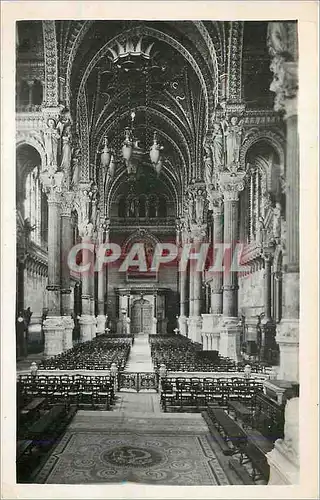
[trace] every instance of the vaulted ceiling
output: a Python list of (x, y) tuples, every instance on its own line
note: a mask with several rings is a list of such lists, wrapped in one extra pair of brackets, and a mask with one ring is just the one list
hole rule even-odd
[[(134, 129), (141, 144), (147, 151), (152, 143), (153, 132), (157, 131), (166, 159), (162, 174), (177, 193), (182, 193), (185, 186), (193, 179), (201, 179), (202, 171), (203, 142), (216, 104), (222, 99), (237, 103), (245, 99), (250, 107), (272, 107), (268, 87), (271, 80), (266, 43), (266, 22), (166, 21), (55, 21), (55, 32), (57, 47), (57, 67), (59, 78), (59, 99), (70, 111), (77, 128), (78, 140), (92, 177), (96, 176), (99, 152), (103, 138), (107, 134), (113, 149), (120, 149), (124, 128), (129, 125), (131, 109), (135, 110)], [(33, 57), (43, 58), (43, 50), (34, 51), (32, 47), (43, 44), (40, 22), (25, 23), (19, 27), (19, 42), (18, 61), (25, 58), (33, 51)], [(151, 56), (145, 64), (119, 65), (116, 56), (128, 43)], [(117, 175), (118, 182), (125, 170)]]

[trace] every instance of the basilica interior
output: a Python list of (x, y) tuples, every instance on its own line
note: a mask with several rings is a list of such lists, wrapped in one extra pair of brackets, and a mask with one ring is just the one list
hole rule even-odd
[[(17, 427), (17, 472), (20, 482), (91, 483), (131, 481), (152, 484), (206, 485), (251, 484), (297, 484), (299, 480), (298, 417), (299, 391), (299, 149), (297, 121), (298, 65), (297, 22), (237, 21), (60, 21), (18, 21), (16, 27), (16, 281)], [(161, 245), (160, 266), (153, 263)], [(46, 435), (50, 444), (39, 445)]]

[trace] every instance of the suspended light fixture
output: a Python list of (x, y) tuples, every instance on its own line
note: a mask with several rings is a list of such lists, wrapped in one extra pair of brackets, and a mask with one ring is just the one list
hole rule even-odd
[(163, 160), (161, 154), (162, 149), (163, 151), (163, 146), (160, 145), (158, 139), (157, 133), (155, 130), (153, 138), (153, 143), (150, 149), (150, 158), (151, 162), (153, 165), (158, 176), (160, 173), (162, 168), (163, 162)]
[[(144, 161), (148, 152), (153, 167), (158, 176), (160, 174), (164, 161), (161, 152), (164, 148), (159, 142), (157, 132), (154, 132), (153, 139), (153, 144), (146, 150), (140, 146), (140, 139), (134, 135), (134, 124), (136, 117), (135, 109), (131, 109), (131, 97), (134, 78), (129, 78), (127, 82), (128, 90), (128, 110), (130, 110), (130, 124), (124, 128), (124, 138), (121, 143), (121, 147), (118, 158), (113, 158), (113, 153), (108, 145), (107, 139), (105, 139), (104, 149), (101, 156), (101, 164), (109, 166), (108, 173), (110, 176), (115, 169), (115, 165), (118, 159), (122, 158), (126, 167), (129, 176), (133, 176), (136, 174), (139, 161)], [(119, 70), (123, 69), (127, 72), (130, 70), (143, 70), (146, 80), (146, 97), (145, 108), (147, 111), (149, 104), (148, 96), (149, 94), (149, 72), (157, 66), (148, 63), (152, 60), (151, 51), (154, 43), (145, 43), (142, 37), (137, 40), (127, 37), (123, 42), (116, 41), (114, 45), (108, 49), (111, 54), (110, 58), (114, 64), (116, 73), (119, 74)], [(149, 128), (146, 120), (145, 126), (147, 131)]]
[(116, 163), (114, 154), (111, 155), (110, 163), (108, 171), (108, 173), (111, 179), (113, 178), (115, 173), (116, 167)]
[(109, 166), (111, 159), (111, 150), (108, 143), (108, 138), (106, 135), (104, 138), (104, 144), (103, 149), (101, 155), (101, 166), (103, 169), (107, 169)]

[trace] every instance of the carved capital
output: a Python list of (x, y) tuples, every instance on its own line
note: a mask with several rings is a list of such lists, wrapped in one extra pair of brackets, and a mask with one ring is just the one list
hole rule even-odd
[(61, 203), (61, 196), (63, 176), (63, 172), (57, 172), (51, 175), (47, 172), (45, 172), (40, 175), (40, 178), (43, 190), (47, 195), (48, 203)]
[(191, 239), (195, 242), (202, 242), (204, 239), (206, 235), (206, 225), (204, 224), (201, 225), (197, 224), (191, 224), (190, 229), (190, 235)]
[(68, 217), (70, 217), (74, 198), (74, 193), (71, 191), (65, 191), (62, 193), (61, 200), (61, 216)]
[(244, 173), (239, 173), (235, 176), (229, 174), (223, 173), (220, 175), (219, 182), (220, 189), (223, 194), (224, 201), (237, 201), (239, 197), (239, 193), (244, 189), (245, 185), (244, 178), (246, 174)]

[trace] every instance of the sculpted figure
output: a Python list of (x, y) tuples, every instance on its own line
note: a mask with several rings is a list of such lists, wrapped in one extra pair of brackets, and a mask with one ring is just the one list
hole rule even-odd
[(72, 138), (71, 131), (71, 124), (69, 123), (64, 127), (62, 137), (62, 158), (60, 168), (64, 171), (69, 172), (71, 163), (71, 156), (72, 152), (71, 145)]
[(200, 188), (197, 192), (196, 197), (195, 210), (196, 208), (196, 222), (201, 224), (203, 220), (204, 204), (204, 194)]
[(211, 157), (211, 153), (210, 155), (204, 157), (204, 178), (206, 185), (210, 185), (212, 183), (213, 171), (213, 165)]
[(58, 130), (54, 119), (50, 118), (47, 122), (47, 126), (44, 132), (44, 142), (46, 154), (47, 163), (47, 167), (49, 171), (53, 171), (53, 174), (57, 170), (58, 162), (58, 151), (60, 140), (60, 135)]
[(273, 210), (273, 237), (277, 239), (278, 238), (280, 238), (281, 234), (281, 207), (280, 203), (277, 202), (274, 209)]
[(191, 193), (188, 193), (187, 198), (187, 209), (189, 222), (192, 222), (194, 217), (193, 202), (193, 197)]
[(267, 45), (269, 52), (272, 56), (276, 54), (285, 53), (287, 50), (287, 34), (285, 24), (282, 22), (268, 22), (267, 39)]
[(217, 122), (213, 122), (213, 130), (212, 139), (211, 143), (212, 157), (214, 168), (220, 170), (222, 165), (223, 165), (223, 137), (221, 124)]
[(239, 162), (239, 155), (240, 151), (242, 134), (243, 126), (243, 119), (239, 120), (237, 116), (232, 116), (229, 123), (226, 119), (223, 123), (223, 129), (225, 138), (226, 152), (226, 156), (227, 166), (231, 165)]

